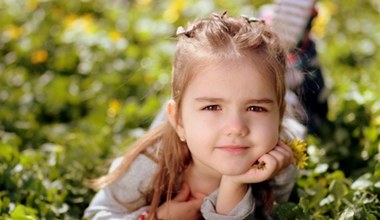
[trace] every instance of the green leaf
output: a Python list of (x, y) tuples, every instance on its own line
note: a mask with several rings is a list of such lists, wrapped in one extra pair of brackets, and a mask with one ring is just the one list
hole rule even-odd
[(0, 144), (0, 158), (5, 158), (6, 161), (10, 161), (12, 158), (12, 157), (16, 156), (17, 158), (18, 154), (18, 148), (7, 144), (1, 143)]
[(17, 205), (10, 215), (12, 219), (17, 220), (35, 220), (37, 219), (35, 215), (37, 212), (35, 209), (28, 207), (18, 204), (20, 205)]
[(375, 215), (371, 214), (368, 214), (366, 218), (368, 219), (366, 220), (377, 220), (378, 219)]

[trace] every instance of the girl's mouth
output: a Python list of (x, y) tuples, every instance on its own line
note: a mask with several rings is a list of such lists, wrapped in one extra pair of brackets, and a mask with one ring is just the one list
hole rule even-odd
[(241, 154), (246, 152), (249, 148), (250, 147), (244, 146), (220, 146), (222, 147), (217, 147), (217, 149), (230, 154)]

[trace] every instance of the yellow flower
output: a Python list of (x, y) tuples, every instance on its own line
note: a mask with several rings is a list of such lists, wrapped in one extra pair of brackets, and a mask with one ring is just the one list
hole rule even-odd
[(43, 63), (47, 60), (48, 56), (48, 52), (45, 50), (42, 49), (38, 50), (32, 53), (32, 55), (31, 59), (32, 63), (36, 64)]
[(13, 40), (16, 39), (20, 38), (23, 33), (23, 28), (18, 26), (13, 25), (11, 26), (7, 28), (6, 27), (5, 33), (9, 38)]
[(172, 0), (170, 3), (169, 8), (165, 11), (163, 15), (164, 19), (170, 22), (172, 22), (176, 21), (179, 17), (182, 11), (185, 7), (185, 2), (183, 1), (176, 1)]
[(300, 169), (304, 168), (307, 164), (308, 156), (306, 153), (307, 147), (307, 143), (303, 140), (301, 140), (296, 138), (292, 140), (285, 140), (284, 143), (290, 147), (292, 149), (293, 153), (295, 159), (296, 167)]
[(77, 15), (70, 15), (64, 18), (63, 22), (66, 29), (69, 30), (78, 30), (83, 31), (87, 33), (91, 33), (95, 32), (96, 28), (97, 28), (96, 24), (94, 20), (94, 15), (92, 14), (86, 14), (78, 17)]
[[(292, 150), (295, 161), (295, 164), (298, 169), (303, 169), (307, 164), (308, 156), (306, 152), (307, 148), (307, 143), (303, 140), (301, 140), (296, 138), (292, 140), (285, 140), (284, 143), (289, 146)], [(265, 168), (265, 162), (258, 162), (258, 161), (252, 165), (252, 168), (263, 169)]]
[(110, 39), (114, 42), (115, 42), (119, 41), (122, 37), (123, 36), (119, 33), (121, 32), (115, 31), (111, 31), (109, 34)]
[(112, 118), (114, 118), (119, 112), (121, 107), (121, 103), (117, 100), (113, 99), (109, 104), (109, 109), (108, 107), (107, 115)]
[(327, 26), (331, 18), (332, 13), (333, 14), (337, 7), (335, 3), (327, 2), (327, 1), (322, 3), (322, 2), (317, 5), (318, 7), (318, 14), (314, 21), (313, 20), (312, 32), (317, 36), (321, 38), (322, 37), (325, 35), (327, 28)]
[(150, 5), (152, 1), (153, 0), (138, 0), (136, 1), (139, 6), (146, 7)]
[(35, 10), (38, 6), (39, 5), (39, 1), (35, 0), (28, 0), (26, 3), (26, 8), (30, 10), (31, 11)]

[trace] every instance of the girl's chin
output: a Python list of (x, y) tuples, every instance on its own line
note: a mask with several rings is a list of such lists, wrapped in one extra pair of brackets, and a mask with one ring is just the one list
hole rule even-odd
[(247, 172), (250, 168), (250, 165), (249, 167), (245, 167), (233, 168), (219, 169), (219, 172), (223, 175), (234, 176), (241, 175)]

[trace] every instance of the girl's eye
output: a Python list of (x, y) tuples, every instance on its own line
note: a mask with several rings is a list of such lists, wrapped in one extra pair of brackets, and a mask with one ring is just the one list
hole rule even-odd
[(221, 107), (218, 105), (209, 105), (203, 108), (202, 109), (202, 110), (215, 111), (221, 110)]
[(250, 111), (259, 112), (267, 112), (267, 109), (263, 107), (259, 106), (251, 106), (246, 110)]

